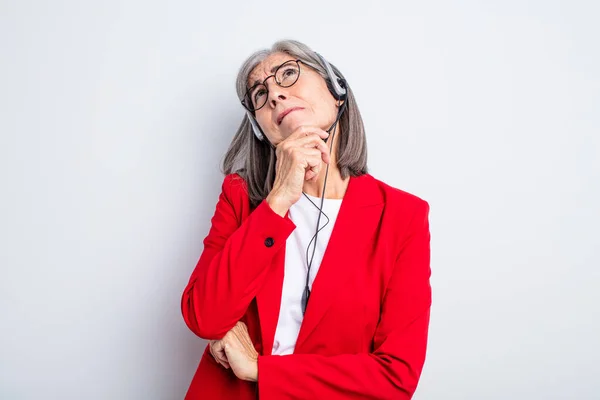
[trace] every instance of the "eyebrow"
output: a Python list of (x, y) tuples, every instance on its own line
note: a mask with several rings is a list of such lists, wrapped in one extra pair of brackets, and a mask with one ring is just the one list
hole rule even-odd
[[(277, 69), (282, 65), (284, 64), (282, 62), (282, 64), (272, 67), (271, 72), (273, 75)], [(259, 80), (255, 80), (255, 81), (251, 87), (253, 87), (257, 85), (258, 84), (263, 83)]]

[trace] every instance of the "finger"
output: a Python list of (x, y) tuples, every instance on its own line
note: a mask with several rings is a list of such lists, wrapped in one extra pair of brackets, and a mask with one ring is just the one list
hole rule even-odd
[(217, 341), (211, 341), (213, 342), (209, 342), (209, 350), (212, 356), (216, 359), (218, 358), (216, 351)]
[(321, 159), (326, 163), (330, 163), (330, 151), (325, 142), (320, 138), (316, 137), (314, 135), (298, 140), (298, 145), (307, 148), (315, 148), (319, 150), (322, 154)]
[(308, 147), (313, 147), (317, 144), (322, 145), (323, 150), (329, 150), (323, 138), (318, 134), (313, 132), (307, 135), (296, 138), (293, 141), (293, 143), (304, 147), (308, 144)]
[(227, 355), (230, 355), (231, 353), (231, 347), (226, 345), (224, 345), (224, 350)]
[(323, 161), (317, 157), (319, 155), (309, 155), (302, 161), (306, 162), (303, 165), (305, 169), (305, 180), (310, 180), (315, 181), (320, 174), (323, 167)]
[(224, 358), (218, 357), (217, 359), (218, 363), (222, 365), (223, 367), (227, 369), (230, 368), (230, 365), (227, 358), (225, 356)]
[(220, 351), (215, 353), (215, 358), (219, 360), (226, 361), (228, 361), (225, 353), (224, 350), (222, 350)]
[(228, 361), (226, 357), (226, 355), (223, 349), (223, 345), (222, 341), (218, 341), (211, 346), (211, 350), (214, 357), (218, 360), (226, 362)]
[(323, 153), (319, 149), (312, 147), (298, 147), (293, 150), (295, 158), (296, 156), (299, 161), (305, 160), (311, 165), (320, 165), (322, 162), (321, 154)]
[(302, 166), (306, 169), (310, 169), (318, 173), (322, 167), (323, 161), (321, 157), (321, 153), (319, 150), (315, 149), (301, 148), (303, 149), (297, 149), (299, 158)]
[(231, 366), (230, 365), (227, 359), (217, 359), (217, 362), (223, 366), (223, 367), (227, 369)]
[(216, 359), (217, 359), (217, 357), (215, 353), (214, 346), (211, 344), (209, 344), (209, 351), (212, 356)]
[(311, 125), (306, 125), (298, 128), (290, 137), (294, 138), (299, 138), (305, 136), (307, 136), (313, 133), (315, 133), (320, 137), (323, 139), (327, 138), (330, 134), (319, 127)]
[(223, 368), (228, 369), (230, 368), (230, 365), (226, 362), (221, 361), (223, 360), (217, 360), (217, 363), (223, 367)]
[(320, 153), (314, 153), (318, 159), (327, 164), (331, 163), (331, 157), (330, 150), (325, 143), (318, 139), (316, 140), (319, 142), (310, 142), (306, 144), (306, 145), (302, 147), (303, 149), (316, 150)]
[(307, 181), (315, 182), (318, 178), (320, 174), (320, 170), (315, 170), (307, 169), (304, 176), (304, 180)]
[(211, 355), (215, 360), (218, 364), (222, 365), (223, 367), (227, 369), (230, 367), (228, 362), (215, 354), (214, 348), (213, 345), (209, 345), (209, 350)]
[(213, 350), (215, 355), (215, 358), (220, 360), (227, 361), (226, 353), (222, 347), (222, 346), (220, 348), (216, 349)]
[(324, 139), (328, 138), (329, 134), (328, 133), (324, 131), (319, 129), (320, 130), (308, 131), (307, 131), (300, 135), (288, 138), (291, 141), (297, 142), (300, 141), (304, 141), (312, 139), (319, 140), (323, 142), (324, 142)]

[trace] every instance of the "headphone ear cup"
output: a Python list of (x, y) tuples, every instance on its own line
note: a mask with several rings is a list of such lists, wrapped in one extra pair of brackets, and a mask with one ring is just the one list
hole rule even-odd
[(337, 78), (337, 81), (340, 87), (343, 89), (344, 93), (339, 96), (341, 97), (337, 100), (346, 100), (347, 96), (347, 87), (346, 82), (345, 80), (341, 78)]
[(332, 84), (331, 83), (329, 79), (327, 79), (326, 82), (328, 89), (332, 95), (336, 100), (340, 100), (339, 97), (339, 96), (335, 91)]
[[(326, 79), (327, 86), (328, 88), (333, 97), (337, 100), (345, 100), (346, 98), (346, 93), (341, 94), (336, 91), (330, 79)], [(346, 87), (344, 80), (339, 78), (336, 78), (338, 83), (341, 87), (345, 89)]]

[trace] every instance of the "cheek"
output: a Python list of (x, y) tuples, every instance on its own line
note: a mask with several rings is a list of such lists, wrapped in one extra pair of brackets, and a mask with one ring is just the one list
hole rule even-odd
[(259, 124), (263, 127), (268, 127), (271, 122), (271, 110), (269, 110), (267, 106), (266, 106), (259, 110), (255, 113), (255, 118)]
[(317, 109), (315, 110), (317, 118), (319, 123), (323, 125), (329, 125), (335, 121), (337, 108), (332, 104), (330, 99), (323, 99), (319, 104)]
[(279, 130), (277, 126), (272, 122), (272, 118), (268, 115), (262, 114), (263, 115), (258, 115), (257, 114), (256, 119), (259, 125), (264, 133), (271, 138), (272, 138), (277, 135)]
[(335, 118), (336, 112), (335, 101), (326, 87), (320, 87), (317, 93), (312, 92), (312, 106), (316, 115), (320, 122), (324, 122), (329, 121), (332, 117)]

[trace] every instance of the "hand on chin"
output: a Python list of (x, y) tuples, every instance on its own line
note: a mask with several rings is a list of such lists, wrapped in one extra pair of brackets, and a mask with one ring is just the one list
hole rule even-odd
[(311, 122), (313, 121), (309, 121), (305, 118), (299, 118), (291, 114), (295, 113), (292, 113), (285, 118), (279, 126), (279, 128), (281, 135), (284, 140), (297, 130), (303, 126), (312, 126), (315, 124)]

